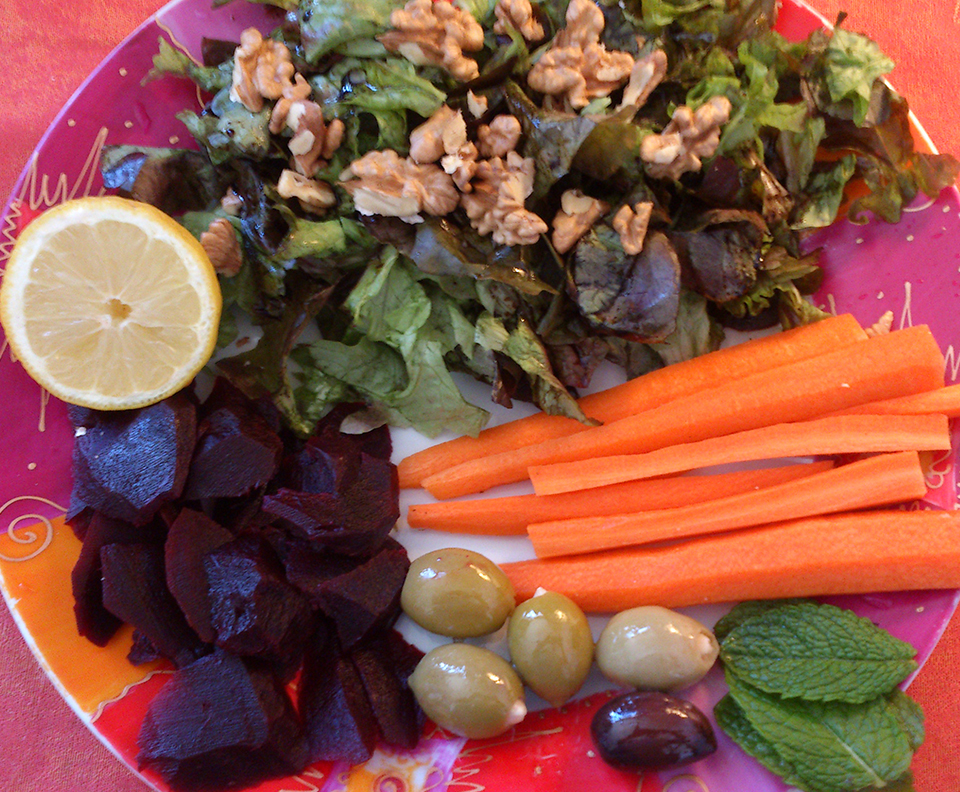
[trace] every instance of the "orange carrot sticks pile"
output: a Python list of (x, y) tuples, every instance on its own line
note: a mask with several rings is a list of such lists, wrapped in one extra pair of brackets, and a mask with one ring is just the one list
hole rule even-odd
[(919, 499), (927, 492), (918, 453), (914, 450), (899, 453), (879, 455), (764, 489), (668, 509), (600, 517), (583, 517), (528, 525), (528, 532), (537, 556), (542, 558), (634, 546), (704, 534), (716, 533), (792, 519), (880, 506)]
[(821, 455), (916, 450), (950, 450), (950, 435), (947, 417), (939, 415), (846, 415), (771, 426), (720, 437), (666, 447), (643, 454), (600, 457), (569, 463), (530, 467), (529, 474), (538, 495), (556, 494), (676, 473), (693, 469), (745, 461)]
[(529, 467), (603, 456), (642, 453), (666, 446), (720, 436), (780, 423), (807, 420), (866, 403), (896, 398), (943, 388), (943, 356), (927, 327), (919, 326), (882, 335), (813, 357), (753, 374), (665, 402), (653, 408), (604, 425), (502, 453), (472, 459), (423, 479), (423, 486), (437, 498), (452, 498), (527, 479)]
[(765, 469), (737, 471), (715, 475), (683, 476), (625, 483), (587, 491), (543, 497), (532, 495), (452, 501), (411, 505), (408, 512), (408, 522), (411, 527), (432, 529), (446, 532), (491, 535), (524, 535), (529, 524), (569, 518), (620, 514), (637, 511), (672, 508), (744, 492), (751, 492), (822, 472), (832, 467), (832, 462), (824, 461), (807, 464), (795, 464)]
[(861, 512), (803, 519), (686, 540), (665, 546), (614, 551), (546, 560), (526, 561), (502, 565), (517, 591), (518, 601), (531, 597), (539, 586), (568, 595), (587, 612), (613, 612), (647, 603), (671, 607), (742, 600), (960, 587), (960, 512), (887, 510)]
[[(842, 315), (728, 348), (654, 371), (608, 390), (587, 396), (580, 400), (581, 409), (591, 418), (607, 423), (650, 409), (661, 403), (686, 396), (763, 371), (808, 358), (864, 340), (867, 336), (852, 316)], [(400, 486), (406, 488), (420, 486), (425, 478), (467, 461), (493, 455), (581, 432), (587, 427), (569, 418), (537, 414), (523, 419), (482, 431), (477, 438), (463, 437), (428, 448), (401, 461), (398, 467)]]

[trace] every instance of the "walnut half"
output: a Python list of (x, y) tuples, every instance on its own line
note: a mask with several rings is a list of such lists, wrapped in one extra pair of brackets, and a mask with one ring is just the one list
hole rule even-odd
[(537, 215), (525, 208), (524, 203), (532, 192), (535, 165), (533, 159), (521, 157), (516, 151), (510, 151), (505, 160), (497, 157), (479, 162), (473, 193), (461, 195), (461, 203), (471, 221), (472, 226), (482, 235), (492, 234), (493, 239), (497, 244), (510, 245), (533, 245), (548, 228), (547, 224)]
[(571, 0), (566, 13), (566, 26), (556, 36), (549, 50), (544, 53), (528, 73), (527, 80), (531, 88), (551, 96), (563, 96), (572, 108), (578, 109), (586, 106), (592, 99), (607, 96), (627, 81), (634, 65), (634, 59), (629, 53), (609, 50), (599, 41), (605, 25), (602, 10), (591, 0)]
[(654, 178), (679, 178), (683, 173), (700, 170), (702, 159), (713, 156), (719, 144), (721, 127), (730, 119), (731, 103), (725, 96), (715, 96), (694, 111), (684, 104), (675, 110), (671, 120), (660, 134), (650, 134), (641, 142), (640, 157), (647, 165), (647, 172)]
[(647, 230), (653, 207), (652, 202), (641, 202), (632, 207), (627, 204), (623, 205), (614, 216), (612, 224), (620, 236), (622, 246), (628, 255), (637, 255), (642, 251)]
[(552, 243), (557, 251), (562, 254), (568, 252), (590, 229), (609, 207), (605, 203), (586, 195), (581, 190), (567, 190), (561, 196), (561, 207), (553, 221)]
[(377, 37), (387, 50), (397, 53), (417, 65), (435, 65), (443, 68), (458, 80), (467, 81), (474, 79), (479, 75), (479, 69), (476, 61), (463, 55), (465, 51), (478, 51), (482, 49), (484, 36), (483, 29), (470, 13), (453, 4), (450, 0), (409, 0), (403, 8), (396, 9), (391, 13), (390, 22), (394, 29)]
[(369, 152), (351, 164), (341, 176), (341, 185), (352, 195), (357, 211), (364, 215), (377, 215), (398, 217), (409, 223), (422, 222), (421, 211), (434, 216), (443, 216), (453, 211), (458, 205), (460, 197), (451, 177), (435, 164), (419, 164), (408, 158), (403, 160), (394, 150)]
[(233, 76), (230, 94), (230, 99), (241, 103), (252, 112), (258, 112), (263, 109), (264, 99), (279, 99), (283, 94), (285, 88), (292, 85), (295, 68), (292, 63), (289, 51), (284, 44), (264, 38), (256, 28), (247, 28), (241, 33), (240, 44), (235, 51)]

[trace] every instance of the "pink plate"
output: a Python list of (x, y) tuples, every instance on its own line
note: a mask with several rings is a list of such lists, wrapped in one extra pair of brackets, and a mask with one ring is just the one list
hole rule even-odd
[[(76, 636), (69, 590), (69, 571), (80, 547), (61, 519), (70, 494), (71, 432), (64, 405), (42, 393), (11, 356), (4, 342), (0, 348), (0, 393), (4, 394), (0, 422), (4, 464), (0, 472), (0, 521), (8, 531), (0, 536), (0, 576), (6, 601), (39, 662), (84, 723), (123, 761), (134, 769), (138, 726), (147, 706), (166, 679), (163, 666), (133, 671), (124, 659), (130, 635), (122, 636), (101, 651)], [(368, 764), (357, 768), (316, 766), (297, 777), (264, 784), (258, 789), (282, 792), (353, 790), (513, 790), (525, 787), (542, 792), (573, 790), (588, 785), (609, 790), (652, 792), (782, 792), (787, 788), (720, 734), (720, 750), (710, 758), (674, 772), (638, 777), (607, 769), (591, 749), (589, 723), (591, 713), (610, 694), (597, 692), (558, 710), (535, 711), (516, 731), (495, 740), (469, 743), (435, 731), (413, 752), (378, 751)], [(196, 55), (202, 36), (237, 40), (241, 30), (252, 23), (268, 32), (280, 18), (263, 6), (236, 2), (213, 10), (209, 0), (175, 0), (142, 25), (101, 64), (59, 114), (30, 160), (4, 210), (0, 236), (0, 266), (6, 260), (20, 230), (36, 215), (63, 200), (103, 192), (97, 163), (104, 144), (193, 145), (187, 130), (174, 117), (180, 109), (199, 106), (197, 94), (187, 81), (167, 78), (142, 84), (161, 35)], [(960, 206), (956, 190), (948, 190), (938, 199), (911, 206), (901, 224), (856, 226), (844, 221), (820, 233), (812, 243), (823, 247), (827, 276), (817, 301), (832, 311), (853, 313), (867, 327), (890, 310), (896, 327), (927, 323), (945, 349), (948, 381), (956, 381), (960, 363), (951, 341), (960, 334)], [(945, 591), (842, 598), (837, 600), (916, 646), (921, 661), (928, 657), (957, 604), (959, 592)], [(939, 508), (956, 508), (955, 451), (933, 461), (928, 500)], [(778, 28), (790, 38), (801, 38), (824, 22), (805, 6), (785, 0)], [(724, 692), (721, 673), (716, 670), (687, 695), (707, 713)], [(528, 546), (491, 544), (483, 549), (497, 559), (530, 551)], [(395, 441), (401, 454), (425, 445), (422, 438), (398, 431)], [(423, 537), (401, 527), (398, 536), (414, 550)], [(695, 612), (706, 621), (716, 617), (723, 609)], [(153, 777), (143, 779), (158, 789), (167, 788)]]

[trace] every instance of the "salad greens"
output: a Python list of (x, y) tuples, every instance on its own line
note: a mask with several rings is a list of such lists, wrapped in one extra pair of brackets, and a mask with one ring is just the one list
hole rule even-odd
[[(242, 259), (239, 274), (221, 278), (226, 307), (220, 341), (224, 347), (238, 336), (238, 319), (261, 327), (259, 347), (219, 361), (220, 368), (250, 395), (273, 397), (291, 425), (303, 433), (343, 399), (364, 400), (380, 419), (434, 436), (443, 430), (476, 434), (488, 415), (461, 395), (456, 376), (467, 375), (490, 384), (493, 401), (532, 400), (546, 411), (585, 420), (574, 397), (604, 360), (613, 360), (631, 376), (717, 348), (727, 327), (793, 326), (823, 316), (807, 298), (821, 282), (816, 252), (803, 251), (803, 234), (830, 224), (843, 212), (856, 223), (874, 216), (892, 223), (920, 191), (932, 197), (955, 180), (960, 167), (952, 157), (917, 152), (910, 133), (907, 103), (881, 79), (893, 66), (872, 41), (841, 26), (792, 43), (775, 32), (775, 0), (600, 0), (603, 46), (640, 60), (659, 50), (666, 56), (666, 72), (642, 105), (620, 106), (624, 82), (580, 108), (530, 89), (526, 77), (566, 24), (567, 0), (543, 0), (532, 7), (544, 37), (529, 42), (511, 25), (497, 24), (494, 0), (456, 0), (484, 29), (476, 79), (464, 84), (408, 49), (392, 52), (380, 42), (401, 0), (269, 0), (280, 9), (272, 40), (285, 46), (326, 122), (343, 122), (343, 140), (308, 176), (329, 186), (334, 203), (321, 214), (299, 200), (281, 197), (277, 184), (291, 157), (289, 130), (271, 131), (272, 98), (254, 112), (230, 93), (238, 42), (204, 41), (202, 66), (161, 40), (151, 79), (178, 75), (193, 80), (209, 97), (202, 111), (179, 113), (200, 151), (126, 147), (106, 149), (102, 165), (107, 186), (161, 206), (200, 236), (213, 220), (225, 219), (233, 230)], [(413, 225), (392, 217), (359, 214), (341, 179), (348, 166), (369, 152), (389, 149), (407, 157), (411, 132), (445, 105), (462, 113), (470, 134), (500, 114), (520, 121), (519, 154), (534, 163), (533, 187), (524, 207), (551, 227), (563, 193), (574, 189), (603, 202), (604, 212), (569, 252), (558, 252), (547, 232), (533, 245), (499, 245), (467, 217), (463, 207)], [(696, 112), (719, 97), (730, 104), (715, 150), (678, 178), (655, 177), (640, 152), (646, 139), (664, 132), (679, 106)], [(618, 209), (643, 202), (653, 205), (646, 241), (638, 256), (627, 253), (612, 220)], [(229, 192), (239, 200), (239, 212), (231, 214), (220, 203)], [(855, 181), (864, 185), (848, 200), (847, 187)]]

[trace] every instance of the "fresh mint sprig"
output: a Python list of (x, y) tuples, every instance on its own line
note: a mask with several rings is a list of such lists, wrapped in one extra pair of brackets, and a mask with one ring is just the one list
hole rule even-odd
[(717, 705), (714, 712), (718, 724), (743, 750), (788, 783), (807, 792), (914, 792), (909, 768), (914, 752), (923, 740), (923, 716), (919, 706), (895, 687), (915, 668), (914, 649), (882, 629), (844, 609), (803, 600), (741, 604), (717, 624), (729, 693)]

